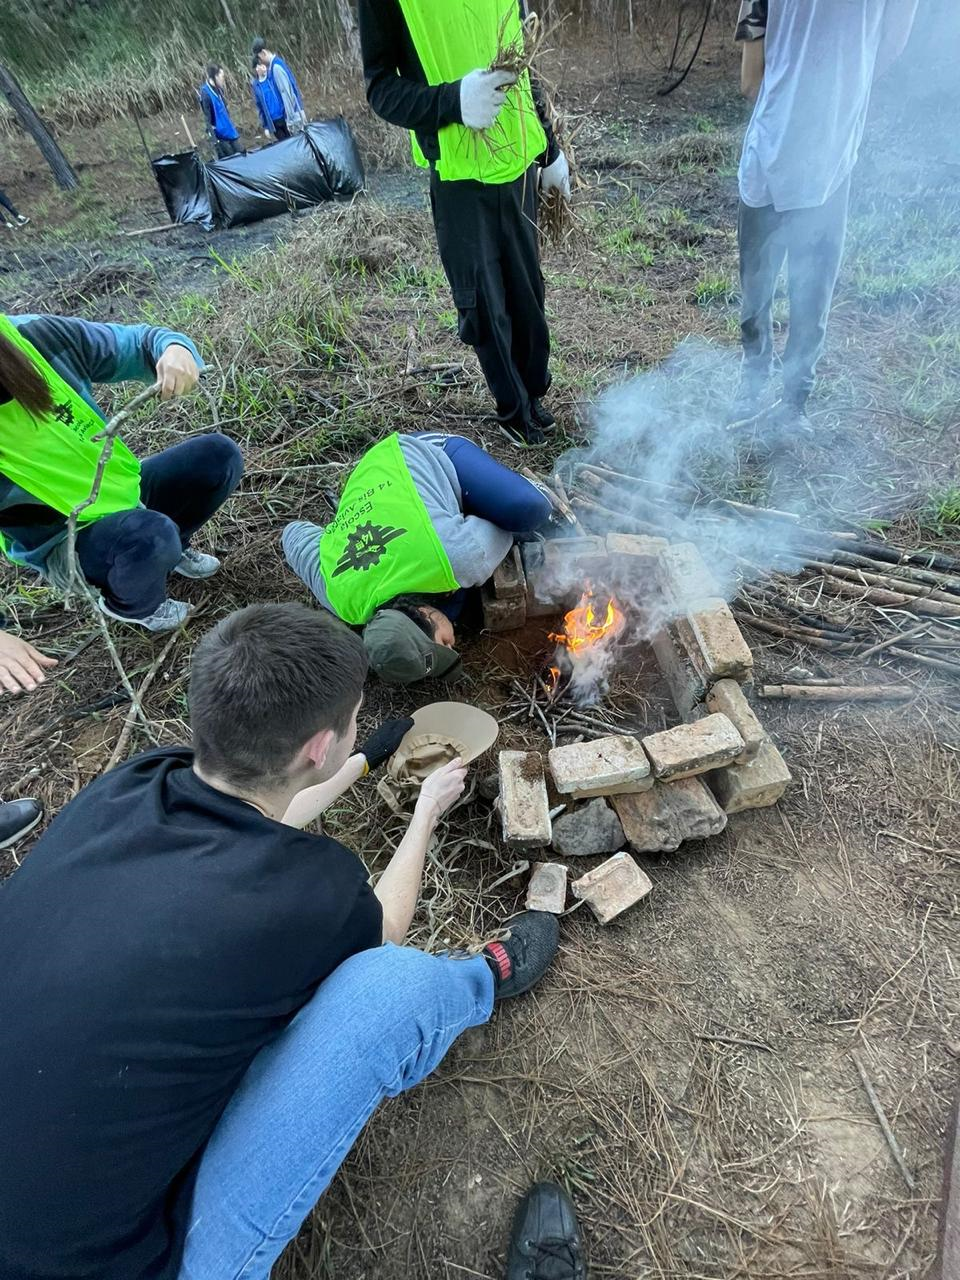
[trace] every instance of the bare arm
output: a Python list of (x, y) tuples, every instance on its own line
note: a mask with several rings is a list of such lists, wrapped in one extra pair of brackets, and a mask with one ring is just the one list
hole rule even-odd
[(282, 819), (285, 824), (302, 829), (314, 820), (365, 773), (368, 762), (361, 752), (351, 757), (335, 776), (326, 781), (305, 789), (293, 797)]
[(402, 945), (410, 926), (419, 897), (426, 854), (439, 818), (463, 791), (467, 768), (457, 759), (437, 770), (424, 782), (409, 826), (388, 865), (380, 877), (374, 891), (383, 909), (383, 941)]
[(765, 40), (761, 38), (744, 42), (742, 50), (740, 91), (743, 96), (751, 101), (755, 101), (760, 89), (764, 72), (764, 52)]
[(888, 0), (884, 17), (884, 27), (875, 67), (875, 78), (883, 75), (903, 52), (910, 35), (918, 6), (918, 0)]

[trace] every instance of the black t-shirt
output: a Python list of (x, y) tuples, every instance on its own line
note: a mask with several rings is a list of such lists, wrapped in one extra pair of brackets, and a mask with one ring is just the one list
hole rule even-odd
[(382, 913), (359, 859), (335, 841), (294, 830), (207, 786), (192, 772), (192, 752), (175, 748), (143, 754), (85, 788), (60, 814), (0, 893), (0, 1276), (5, 1280), (158, 1280), (176, 1277), (199, 1153), (254, 1055), (282, 1029), (325, 977), (350, 955), (382, 943)]

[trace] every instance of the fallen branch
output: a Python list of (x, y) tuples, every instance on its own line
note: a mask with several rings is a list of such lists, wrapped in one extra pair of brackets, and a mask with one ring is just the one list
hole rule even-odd
[(141, 707), (144, 698), (171, 649), (179, 638), (180, 632), (176, 630), (169, 638), (142, 681), (137, 691), (137, 704), (131, 703), (117, 742), (109, 760), (103, 771), (108, 772), (118, 764), (122, 758), (127, 746), (138, 716), (137, 705)]
[(68, 576), (64, 597), (64, 606), (69, 607), (74, 589), (84, 597), (99, 626), (113, 664), (130, 699), (134, 715), (140, 719), (151, 742), (156, 743), (142, 710), (137, 694), (128, 677), (110, 632), (106, 617), (99, 608), (87, 582), (79, 567), (76, 554), (76, 540), (79, 514), (96, 502), (106, 465), (112, 453), (114, 439), (121, 425), (141, 406), (159, 393), (159, 382), (136, 395), (105, 424), (104, 428), (93, 437), (93, 442), (104, 441), (89, 495), (70, 512), (67, 524), (67, 554)]
[(789, 699), (832, 702), (851, 701), (906, 701), (916, 697), (916, 691), (911, 686), (895, 685), (844, 685), (840, 684), (826, 685), (812, 684), (785, 684), (760, 686), (760, 697), (767, 699)]
[(873, 605), (882, 608), (894, 608), (917, 614), (956, 619), (960, 619), (960, 604), (947, 604), (937, 600), (916, 597), (900, 591), (885, 590), (878, 587), (859, 587), (851, 583), (837, 579), (828, 575), (824, 575), (823, 588), (828, 593), (854, 599), (859, 603)]
[(915, 1190), (915, 1181), (907, 1166), (902, 1151), (892, 1130), (882, 1106), (871, 1083), (861, 1060), (856, 1052), (852, 1052), (851, 1056), (888, 1146), (900, 1172), (910, 1191)]

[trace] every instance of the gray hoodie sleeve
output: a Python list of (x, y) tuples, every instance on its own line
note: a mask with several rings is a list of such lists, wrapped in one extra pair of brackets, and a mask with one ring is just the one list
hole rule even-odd
[(281, 541), (284, 554), (289, 566), (311, 591), (321, 605), (332, 612), (319, 563), (319, 541), (324, 531), (323, 527), (309, 522), (297, 521), (289, 524), (284, 528)]

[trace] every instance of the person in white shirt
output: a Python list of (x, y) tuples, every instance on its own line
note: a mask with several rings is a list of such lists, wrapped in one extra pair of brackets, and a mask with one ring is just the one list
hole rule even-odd
[[(741, 327), (743, 354), (740, 389), (728, 416), (728, 426), (746, 426), (769, 414), (785, 443), (812, 430), (805, 407), (814, 382), (843, 249), (851, 172), (856, 162), (874, 80), (898, 57), (907, 43), (918, 0), (742, 0), (736, 37), (742, 44), (741, 92), (756, 102), (744, 139), (738, 174), (740, 200), (738, 226), (742, 304)], [(783, 356), (783, 397), (777, 402), (771, 383), (773, 356), (772, 306), (778, 275), (787, 261), (790, 327)]]

